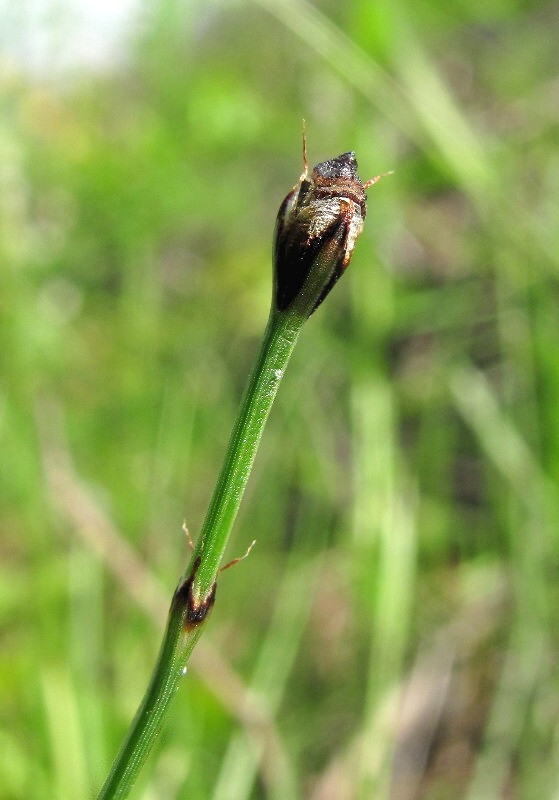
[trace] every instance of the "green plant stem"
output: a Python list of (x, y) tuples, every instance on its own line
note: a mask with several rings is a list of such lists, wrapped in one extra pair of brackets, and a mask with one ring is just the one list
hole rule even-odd
[(306, 318), (292, 312), (279, 313), (272, 309), (257, 358), (232, 432), (224, 461), (193, 556), (193, 561), (198, 555), (202, 558), (193, 583), (193, 595), (198, 601), (207, 596), (215, 580), (233, 523), (236, 517), (266, 421), (301, 328)]
[(98, 796), (98, 800), (115, 800), (127, 797), (148, 754), (161, 727), (162, 722), (170, 701), (177, 688), (191, 652), (203, 629), (203, 624), (186, 633), (183, 628), (184, 610), (173, 603), (170, 610), (167, 625), (158, 657), (149, 685), (124, 741), (116, 757), (109, 774)]
[[(189, 657), (206, 623), (221, 561), (249, 476), (264, 426), (301, 328), (308, 316), (311, 300), (279, 314), (272, 308), (258, 356), (247, 387), (203, 527), (187, 569), (174, 596), (159, 656), (146, 693), (97, 800), (119, 800), (127, 797), (160, 729), (166, 710), (184, 672)], [(201, 618), (194, 623), (187, 616), (191, 607), (202, 608)]]

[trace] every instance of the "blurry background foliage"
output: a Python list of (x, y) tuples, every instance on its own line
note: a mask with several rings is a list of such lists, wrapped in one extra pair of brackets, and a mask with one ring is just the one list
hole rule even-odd
[[(305, 328), (272, 413), (230, 547), (231, 558), (258, 539), (249, 559), (221, 577), (212, 620), (133, 797), (204, 800), (366, 798), (557, 798), (559, 794), (559, 312), (559, 89), (558, 2), (357, 0), (156, 1), (131, 7), (120, 43), (102, 64), (65, 63), (66, 49), (80, 54), (80, 38), (64, 36), (73, 9), (53, 0), (38, 24), (33, 4), (2, 0), (1, 11), (0, 238), (0, 616), (0, 799), (93, 798), (137, 706), (154, 661), (170, 596), (188, 556), (181, 524), (197, 535), (268, 310), (271, 241), (276, 209), (301, 172), (300, 120), (306, 118), (310, 164), (354, 148), (363, 180), (393, 168), (395, 174), (369, 190), (369, 214), (348, 274)], [(43, 60), (36, 60), (34, 32), (43, 35)]]

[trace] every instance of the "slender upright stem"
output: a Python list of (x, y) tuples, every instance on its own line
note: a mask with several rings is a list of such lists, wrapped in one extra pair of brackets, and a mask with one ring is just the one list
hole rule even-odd
[(174, 595), (164, 636), (156, 665), (145, 695), (97, 800), (122, 800), (127, 797), (160, 729), (166, 710), (182, 676), (191, 653), (203, 629), (213, 602), (216, 579), (221, 561), (251, 470), (263, 429), (286, 367), (307, 314), (296, 310), (278, 313), (273, 306), (259, 351), (231, 436), (221, 471), (202, 530), (188, 566)]
[(221, 561), (251, 470), (263, 429), (286, 367), (303, 324), (326, 296), (348, 265), (356, 239), (362, 231), (366, 208), (365, 188), (376, 180), (362, 184), (357, 175), (354, 152), (349, 152), (320, 164), (309, 174), (304, 143), (304, 173), (280, 206), (274, 238), (274, 294), (270, 315), (257, 360), (249, 381), (202, 530), (188, 566), (174, 594), (159, 657), (147, 691), (98, 800), (113, 800), (126, 798), (159, 730), (166, 710), (194, 646), (202, 631), (213, 604)]
[(279, 313), (272, 308), (256, 362), (252, 371), (229, 443), (222, 467), (193, 556), (193, 562), (199, 554), (202, 558), (195, 576), (192, 590), (195, 601), (199, 602), (208, 595), (215, 580), (231, 528), (235, 520), (266, 421), (288, 362), (303, 324), (306, 318), (292, 312)]
[(184, 610), (172, 602), (167, 625), (156, 664), (144, 697), (132, 722), (126, 737), (116, 757), (109, 774), (98, 796), (98, 800), (122, 800), (127, 797), (161, 727), (162, 722), (170, 701), (176, 690), (191, 652), (203, 629), (202, 625), (190, 631), (184, 631)]

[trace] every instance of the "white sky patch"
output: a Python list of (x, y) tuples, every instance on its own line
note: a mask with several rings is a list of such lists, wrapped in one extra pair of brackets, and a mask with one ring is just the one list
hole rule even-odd
[(16, 67), (39, 77), (54, 77), (80, 68), (99, 69), (121, 61), (128, 35), (138, 21), (141, 0), (0, 0), (0, 62), (14, 63)]

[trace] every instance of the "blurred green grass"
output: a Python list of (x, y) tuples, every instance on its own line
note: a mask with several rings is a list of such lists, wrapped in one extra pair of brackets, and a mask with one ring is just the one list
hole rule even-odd
[(256, 1), (191, 5), (161, 0), (145, 11), (126, 58), (112, 70), (52, 80), (28, 77), (5, 59), (0, 65), (0, 434), (0, 614), (2, 619), (0, 789), (1, 800), (94, 797), (144, 690), (157, 650), (166, 606), (186, 558), (182, 519), (196, 537), (269, 306), (271, 235), (278, 205), (301, 171), (300, 127), (305, 116), (311, 164), (354, 148), (363, 180), (392, 168), (396, 174), (370, 189), (367, 225), (347, 275), (304, 330), (270, 419), (231, 546), (232, 557), (257, 538), (249, 560), (222, 576), (210, 628), (134, 795), (140, 798), (397, 798), (554, 798), (559, 793), (557, 640), (559, 480), (558, 150), (557, 3), (409, 3)]

